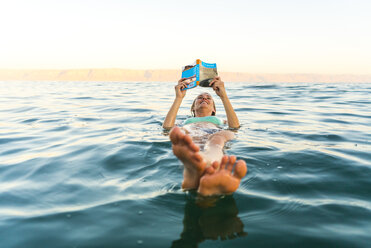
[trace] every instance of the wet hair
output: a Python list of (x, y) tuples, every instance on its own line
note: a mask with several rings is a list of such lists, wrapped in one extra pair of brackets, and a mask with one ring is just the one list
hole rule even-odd
[[(203, 94), (207, 94), (211, 96), (211, 95), (205, 92), (200, 94), (194, 99), (194, 101), (193, 102), (190, 111), (191, 109), (191, 113), (192, 117), (196, 117), (195, 115), (195, 111), (193, 109), (196, 101), (198, 97), (199, 96)], [(216, 114), (216, 109), (215, 102), (212, 97), (213, 106), (214, 110), (211, 115), (211, 116), (215, 116)]]

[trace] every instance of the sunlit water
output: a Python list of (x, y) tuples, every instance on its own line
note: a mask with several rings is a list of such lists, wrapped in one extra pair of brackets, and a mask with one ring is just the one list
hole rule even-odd
[[(168, 135), (160, 126), (174, 98), (174, 83), (154, 83), (0, 82), (0, 247), (197, 247), (252, 247), (368, 247), (371, 243), (371, 97), (371, 84), (268, 84), (226, 83), (228, 93), (242, 125), (236, 134), (237, 138), (228, 144), (225, 151), (247, 161), (249, 170), (240, 187), (232, 196), (219, 199), (213, 207), (202, 208), (195, 203), (195, 195), (181, 192), (182, 165), (172, 153)], [(192, 99), (204, 89), (198, 88), (189, 91), (179, 112), (178, 123), (187, 118)], [(217, 99), (217, 116), (226, 119), (221, 100)]]

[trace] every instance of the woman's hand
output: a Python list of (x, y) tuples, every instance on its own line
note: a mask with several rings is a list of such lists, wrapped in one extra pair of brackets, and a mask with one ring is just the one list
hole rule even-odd
[(185, 95), (187, 90), (182, 90), (187, 87), (188, 84), (185, 82), (187, 79), (188, 78), (183, 78), (179, 80), (177, 85), (175, 86), (176, 98), (182, 98), (180, 99), (184, 98)]
[(221, 98), (223, 98), (227, 96), (226, 91), (224, 86), (224, 82), (223, 81), (222, 82), (220, 77), (215, 77), (210, 83), (210, 85), (218, 96)]

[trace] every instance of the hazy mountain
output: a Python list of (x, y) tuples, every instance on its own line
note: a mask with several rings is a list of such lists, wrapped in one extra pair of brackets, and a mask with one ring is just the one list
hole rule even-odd
[[(16, 80), (25, 81), (88, 81), (111, 82), (132, 82), (136, 81), (147, 82), (175, 82), (180, 78), (181, 72), (180, 70), (140, 70), (118, 69), (81, 69), (59, 70), (55, 69), (41, 70), (0, 69), (0, 81), (12, 81)], [(219, 75), (222, 77), (223, 81), (230, 82), (245, 82), (266, 83), (289, 82), (302, 82), (306, 83), (319, 82), (371, 82), (371, 74), (361, 75), (344, 74), (340, 75), (314, 74), (277, 74), (228, 72), (219, 72)]]

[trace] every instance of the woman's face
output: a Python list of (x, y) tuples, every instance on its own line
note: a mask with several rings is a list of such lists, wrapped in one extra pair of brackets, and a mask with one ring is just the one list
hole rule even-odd
[(198, 95), (195, 100), (193, 110), (196, 111), (201, 109), (204, 111), (210, 110), (210, 116), (212, 112), (215, 112), (215, 105), (213, 99), (210, 94), (206, 93), (201, 93), (203, 94)]
[(213, 102), (213, 100), (211, 96), (207, 93), (203, 93), (199, 95), (198, 95), (196, 99), (196, 102), (200, 104), (205, 103), (209, 104)]

